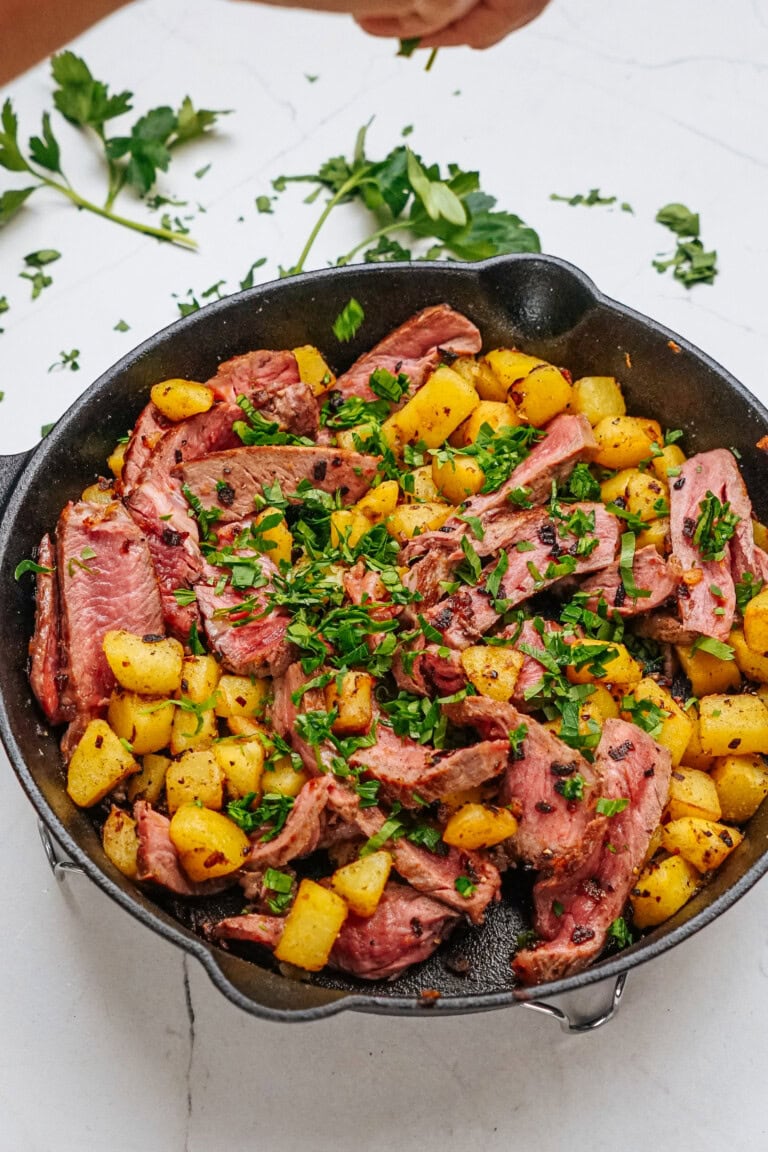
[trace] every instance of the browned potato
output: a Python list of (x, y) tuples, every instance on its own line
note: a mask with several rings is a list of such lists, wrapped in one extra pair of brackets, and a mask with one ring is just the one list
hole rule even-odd
[(491, 847), (515, 835), (517, 828), (517, 820), (509, 809), (491, 807), (475, 803), (468, 803), (453, 813), (447, 823), (442, 837), (445, 843), (463, 850), (471, 850)]
[(361, 916), (366, 917), (372, 916), (378, 906), (389, 876), (392, 865), (392, 856), (387, 851), (378, 851), (338, 868), (331, 878), (331, 883), (335, 892), (344, 899), (352, 911)]
[(103, 647), (107, 661), (118, 683), (128, 691), (151, 696), (169, 696), (178, 690), (181, 683), (184, 652), (181, 644), (175, 639), (148, 640), (123, 630), (107, 632), (104, 638)]
[(184, 753), (178, 761), (171, 762), (166, 773), (166, 791), (168, 810), (173, 814), (180, 806), (200, 801), (204, 807), (216, 810), (221, 809), (223, 802), (224, 773), (213, 754), (210, 750), (191, 750)]
[(125, 748), (118, 737), (104, 720), (96, 719), (89, 723), (70, 760), (67, 777), (67, 791), (74, 802), (81, 807), (91, 807), (102, 799), (127, 777), (139, 770), (139, 766), (130, 751)]
[(136, 823), (128, 813), (113, 805), (102, 830), (102, 842), (105, 853), (118, 870), (131, 879), (136, 879), (138, 873), (137, 856), (139, 843), (136, 828)]
[(240, 869), (252, 846), (247, 836), (235, 823), (220, 813), (192, 803), (186, 803), (176, 810), (170, 822), (169, 835), (178, 853), (182, 867), (191, 880), (198, 882), (230, 874)]
[(654, 861), (643, 870), (630, 897), (634, 924), (640, 929), (652, 927), (662, 923), (680, 909), (696, 892), (701, 882), (698, 870), (680, 855), (673, 855), (659, 861)]
[(370, 727), (373, 717), (373, 679), (368, 673), (351, 671), (344, 674), (340, 692), (336, 680), (331, 681), (325, 688), (326, 708), (330, 711), (336, 707), (338, 714), (332, 725), (333, 732), (337, 735), (344, 736), (365, 734)]
[(294, 903), (286, 918), (284, 931), (275, 953), (276, 959), (312, 971), (320, 971), (326, 964), (334, 943), (348, 914), (347, 904), (338, 894), (308, 879), (302, 879)]
[(160, 699), (142, 696), (118, 688), (113, 692), (108, 709), (108, 722), (118, 737), (124, 739), (130, 744), (135, 755), (158, 752), (169, 744), (174, 717), (174, 706)]

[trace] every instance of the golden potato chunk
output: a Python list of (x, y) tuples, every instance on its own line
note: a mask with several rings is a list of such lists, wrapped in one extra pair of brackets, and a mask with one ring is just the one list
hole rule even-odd
[(658, 478), (667, 484), (677, 476), (682, 465), (686, 460), (686, 455), (676, 443), (664, 447), (654, 456), (651, 462), (651, 468)]
[(461, 653), (461, 664), (470, 681), (480, 694), (495, 700), (508, 701), (512, 695), (525, 658), (523, 654), (511, 648), (477, 645), (464, 649)]
[(290, 756), (287, 755), (276, 760), (270, 767), (265, 769), (262, 779), (264, 793), (275, 793), (287, 796), (297, 796), (309, 778), (308, 774), (302, 770), (297, 771), (293, 766)]
[(718, 868), (743, 838), (742, 832), (720, 823), (686, 815), (663, 826), (662, 833), (662, 845), (668, 852), (682, 856), (702, 873)]
[[(484, 360), (477, 360), (472, 356), (458, 358), (451, 366), (453, 370), (463, 377), (474, 386), (480, 397), (485, 401), (505, 402), (507, 389)], [(453, 446), (463, 446), (458, 443)]]
[(569, 407), (572, 397), (572, 389), (570, 383), (559, 369), (549, 364), (541, 364), (533, 369), (524, 379), (515, 383), (510, 390), (509, 395), (522, 421), (537, 427), (543, 427), (556, 415)]
[(223, 800), (224, 772), (210, 750), (192, 750), (184, 753), (178, 761), (172, 761), (167, 770), (166, 777), (166, 793), (168, 810), (172, 814), (183, 805), (200, 801), (204, 807), (216, 810), (222, 809)]
[(403, 489), (406, 495), (410, 500), (420, 502), (439, 502), (441, 498), (433, 478), (432, 465), (428, 464), (414, 469), (408, 474), (411, 478), (407, 483), (403, 482)]
[(392, 866), (392, 858), (389, 852), (379, 851), (338, 868), (331, 878), (332, 887), (337, 894), (342, 897), (353, 912), (362, 917), (370, 917), (375, 912), (385, 888)]
[(230, 674), (223, 674), (217, 685), (218, 694), (214, 711), (216, 716), (225, 718), (235, 716), (250, 717), (262, 715), (272, 690), (272, 680), (267, 678), (258, 679)]
[(136, 823), (128, 813), (113, 805), (102, 830), (102, 842), (105, 854), (118, 870), (131, 879), (136, 879), (138, 873), (137, 856), (139, 843), (136, 827)]
[(734, 628), (729, 635), (729, 644), (734, 648), (735, 662), (739, 671), (748, 679), (763, 684), (768, 684), (768, 656), (756, 653), (748, 646), (743, 631)]
[(671, 776), (667, 812), (672, 821), (683, 817), (690, 816), (717, 821), (721, 818), (721, 808), (715, 784), (708, 774), (699, 770), (679, 765), (674, 768)]
[(348, 905), (338, 894), (308, 879), (302, 879), (295, 900), (286, 918), (284, 931), (275, 951), (275, 957), (280, 961), (292, 964), (310, 971), (320, 971), (326, 964), (334, 943), (348, 915)]
[(338, 736), (361, 735), (369, 730), (373, 717), (373, 679), (368, 673), (353, 671), (344, 673), (340, 689), (335, 678), (325, 688), (326, 707), (329, 712), (335, 708), (338, 714), (332, 724), (332, 731)]
[(517, 820), (509, 809), (492, 807), (477, 803), (467, 803), (451, 815), (446, 825), (442, 838), (446, 844), (464, 850), (471, 850), (491, 847), (515, 835), (517, 830)]
[(229, 799), (238, 799), (253, 793), (260, 794), (265, 760), (265, 750), (261, 739), (242, 739), (238, 737), (219, 739), (212, 747), (213, 755), (224, 774), (226, 791)]
[(95, 484), (90, 485), (84, 489), (81, 495), (81, 500), (86, 503), (90, 503), (98, 505), (107, 505), (116, 501), (116, 495), (113, 488), (104, 486), (100, 482)]
[(167, 419), (176, 422), (184, 420), (194, 415), (209, 411), (214, 402), (214, 392), (206, 385), (198, 382), (181, 379), (170, 379), (154, 385), (150, 392), (151, 400)]
[(714, 757), (705, 754), (701, 747), (699, 715), (697, 707), (690, 707), (685, 713), (692, 724), (691, 734), (681, 760), (688, 766), (706, 771), (710, 769), (714, 761)]
[(331, 531), (330, 535), (331, 545), (336, 548), (345, 545), (350, 548), (354, 548), (360, 540), (372, 527), (371, 520), (363, 513), (352, 508), (350, 509), (339, 509), (331, 512), (330, 525)]
[[(213, 655), (192, 655), (184, 657), (180, 690), (180, 694), (196, 704), (201, 704), (211, 700), (215, 693), (220, 679), (220, 667)], [(215, 707), (215, 699), (210, 706)]]
[(67, 791), (73, 801), (80, 807), (91, 807), (102, 799), (127, 777), (139, 770), (137, 762), (105, 720), (95, 719), (88, 724), (69, 762), (67, 778)]
[(732, 754), (768, 753), (768, 709), (758, 697), (745, 695), (739, 696), (715, 695), (703, 697), (700, 702), (700, 737), (702, 750), (705, 755), (724, 756)]
[(768, 589), (764, 589), (748, 602), (744, 612), (744, 633), (747, 644), (752, 651), (760, 655), (768, 655)]
[(626, 415), (626, 406), (620, 386), (614, 377), (594, 376), (583, 377), (574, 382), (571, 404), (571, 409), (585, 416), (594, 427), (603, 419)]
[(319, 396), (333, 387), (336, 382), (336, 378), (322, 355), (317, 348), (311, 345), (305, 345), (293, 349), (293, 354), (296, 360), (301, 381), (309, 386), (315, 395)]
[(363, 514), (372, 525), (380, 523), (388, 517), (396, 508), (400, 493), (399, 485), (396, 480), (386, 480), (376, 487), (369, 490), (357, 503), (354, 507), (354, 511)]
[[(277, 509), (267, 507), (256, 518), (254, 523), (257, 527), (267, 522), (269, 526), (264, 527), (260, 534), (260, 539), (263, 543), (263, 549), (268, 559), (279, 568), (281, 564), (291, 564), (293, 548), (293, 537), (288, 527), (284, 516)], [(280, 518), (275, 523), (275, 516)]]
[(716, 788), (724, 820), (744, 823), (756, 812), (768, 792), (768, 772), (762, 758), (756, 755), (731, 755), (718, 758), (711, 773), (711, 778)]
[(121, 477), (126, 452), (128, 445), (127, 443), (118, 443), (113, 451), (107, 459), (107, 465), (114, 476), (118, 479)]
[[(488, 353), (481, 362), (489, 368), (493, 376), (497, 380), (501, 394), (486, 395), (478, 385), (478, 390), (484, 399), (503, 400), (511, 388), (525, 379), (536, 368), (543, 366), (548, 366), (544, 360), (515, 349), (498, 348)], [(486, 385), (486, 390), (490, 390), (490, 385)]]
[(438, 529), (454, 512), (453, 505), (435, 502), (425, 502), (418, 504), (400, 505), (387, 519), (386, 524), (388, 533), (402, 544), (415, 536)]
[[(567, 666), (566, 673), (568, 680), (575, 684), (602, 683), (611, 683), (629, 687), (638, 683), (642, 677), (642, 670), (623, 644), (609, 643), (584, 637), (573, 644), (575, 656), (579, 656), (579, 665), (573, 664)], [(595, 656), (591, 661), (582, 662), (581, 657), (586, 656), (587, 650), (595, 648)]]
[(107, 718), (110, 725), (118, 737), (128, 741), (135, 755), (158, 752), (169, 744), (174, 716), (174, 706), (166, 700), (143, 696), (117, 688), (112, 694), (109, 705)]
[(660, 517), (648, 523), (648, 525), (636, 536), (636, 547), (637, 551), (647, 546), (653, 546), (661, 556), (667, 556), (671, 550), (670, 541), (670, 517)]
[(381, 429), (385, 441), (396, 454), (401, 454), (405, 445), (423, 441), (429, 449), (439, 447), (479, 403), (480, 399), (474, 387), (460, 375), (445, 365), (440, 365), (426, 383), (402, 408), (387, 419)]
[(640, 929), (652, 927), (662, 923), (680, 909), (696, 892), (701, 882), (698, 870), (680, 855), (673, 855), (659, 861), (654, 861), (643, 870), (630, 897), (634, 924)]
[(192, 881), (199, 882), (227, 875), (238, 870), (250, 852), (251, 844), (245, 833), (232, 821), (220, 813), (192, 803), (185, 803), (176, 810), (171, 820), (169, 831), (170, 838), (179, 855), (181, 866)]
[(475, 443), (478, 439), (482, 428), (487, 426), (494, 434), (504, 428), (518, 425), (520, 420), (516, 413), (514, 406), (506, 402), (482, 400), (467, 419), (459, 427), (453, 436), (459, 436), (459, 443), (454, 443), (454, 447), (465, 447)]
[(653, 443), (660, 444), (662, 440), (661, 430), (657, 421), (639, 417), (618, 416), (605, 418), (596, 425), (594, 434), (599, 447), (594, 457), (595, 462), (605, 467), (615, 469), (633, 468), (651, 457)]
[[(680, 764), (690, 741), (695, 722), (677, 703), (669, 692), (650, 677), (644, 677), (632, 692), (636, 700), (648, 700), (669, 715), (662, 720), (661, 733), (656, 738), (657, 742), (669, 749), (673, 766)], [(632, 721), (632, 715), (626, 714), (625, 718)]]
[(169, 757), (152, 753), (143, 756), (141, 771), (129, 778), (127, 786), (127, 799), (132, 803), (138, 800), (144, 800), (154, 807), (158, 806), (163, 795), (167, 770), (172, 761)]
[(375, 430), (373, 425), (369, 423), (362, 423), (350, 429), (337, 430), (336, 435), (336, 442), (338, 447), (350, 451), (360, 450), (359, 446), (362, 441), (363, 445), (371, 437)]
[(145, 639), (128, 631), (107, 631), (104, 638), (103, 649), (109, 666), (119, 684), (129, 691), (144, 695), (169, 696), (178, 690), (181, 684), (184, 653), (182, 645), (176, 639)]
[(171, 729), (170, 744), (170, 751), (176, 757), (189, 750), (197, 750), (209, 748), (218, 736), (218, 729), (215, 713), (212, 708), (195, 713), (176, 706)]
[(731, 689), (737, 689), (741, 682), (741, 676), (737, 662), (733, 660), (724, 660), (701, 649), (694, 650), (692, 646), (676, 645), (675, 650), (683, 670), (691, 682), (692, 691), (695, 696), (700, 697), (715, 693), (724, 693)]
[(485, 474), (473, 456), (456, 456), (439, 464), (437, 457), (432, 460), (432, 477), (439, 494), (454, 505), (460, 504), (470, 496), (479, 492), (485, 483)]

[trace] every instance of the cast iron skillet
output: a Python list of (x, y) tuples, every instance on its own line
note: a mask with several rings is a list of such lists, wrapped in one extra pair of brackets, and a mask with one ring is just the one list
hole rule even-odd
[[(0, 459), (0, 624), (0, 733), (15, 771), (42, 820), (63, 849), (108, 894), (142, 922), (196, 956), (225, 995), (251, 1014), (274, 1019), (309, 1020), (348, 1008), (394, 1014), (475, 1012), (573, 991), (621, 974), (692, 935), (733, 903), (768, 869), (768, 803), (752, 819), (746, 838), (707, 887), (674, 918), (630, 948), (573, 977), (536, 990), (515, 989), (509, 962), (516, 934), (529, 923), (529, 894), (520, 878), (506, 877), (504, 903), (491, 910), (484, 928), (460, 930), (434, 958), (390, 985), (322, 974), (303, 984), (282, 977), (267, 959), (250, 959), (211, 945), (195, 933), (195, 926), (212, 915), (237, 912), (242, 900), (234, 894), (201, 907), (136, 888), (109, 864), (89, 816), (75, 807), (66, 795), (57, 738), (44, 722), (27, 681), (27, 643), (33, 627), (32, 578), (15, 583), (12, 575), (19, 561), (31, 555), (43, 532), (54, 528), (61, 507), (104, 471), (104, 462), (117, 437), (131, 427), (155, 382), (171, 376), (207, 380), (223, 360), (260, 346), (279, 349), (311, 343), (322, 348), (340, 371), (395, 326), (426, 305), (446, 301), (473, 319), (483, 332), (486, 348), (511, 343), (569, 368), (575, 375), (614, 374), (623, 385), (631, 411), (654, 416), (665, 426), (684, 429), (687, 452), (735, 446), (759, 517), (768, 515), (765, 462), (755, 444), (768, 430), (768, 413), (732, 376), (699, 351), (654, 322), (602, 296), (583, 273), (555, 258), (520, 254), (477, 264), (419, 264), (331, 269), (261, 286), (214, 304), (170, 326), (120, 361), (81, 396), (32, 454)], [(352, 295), (364, 306), (365, 320), (351, 344), (340, 346), (332, 335), (332, 322)]]

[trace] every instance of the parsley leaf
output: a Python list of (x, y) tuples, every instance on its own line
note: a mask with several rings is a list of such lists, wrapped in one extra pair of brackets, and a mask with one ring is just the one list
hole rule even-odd
[(611, 817), (624, 811), (629, 805), (629, 798), (623, 798), (610, 799), (601, 797), (597, 799), (596, 810), (597, 814)]
[(697, 546), (704, 561), (722, 561), (725, 557), (728, 542), (732, 537), (741, 518), (735, 513), (731, 511), (729, 502), (722, 503), (709, 489), (699, 505), (699, 515), (692, 538), (693, 543)]
[(660, 274), (673, 267), (673, 276), (689, 288), (696, 283), (713, 283), (718, 271), (716, 250), (706, 251), (699, 237), (700, 223), (698, 214), (692, 212), (684, 205), (677, 203), (670, 203), (657, 212), (656, 221), (669, 229), (679, 238), (674, 254), (668, 258), (653, 260), (653, 266)]
[(477, 891), (477, 883), (472, 881), (470, 877), (462, 875), (455, 879), (454, 884), (456, 891), (464, 898), (469, 899)]
[(339, 342), (349, 342), (357, 332), (365, 317), (364, 310), (353, 297), (347, 303), (337, 317), (332, 326), (334, 334)]

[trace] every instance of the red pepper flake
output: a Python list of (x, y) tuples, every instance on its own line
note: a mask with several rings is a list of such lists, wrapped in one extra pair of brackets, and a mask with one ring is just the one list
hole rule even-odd
[(667, 346), (673, 353), (678, 354), (682, 351), (681, 346), (674, 341), (670, 339)]

